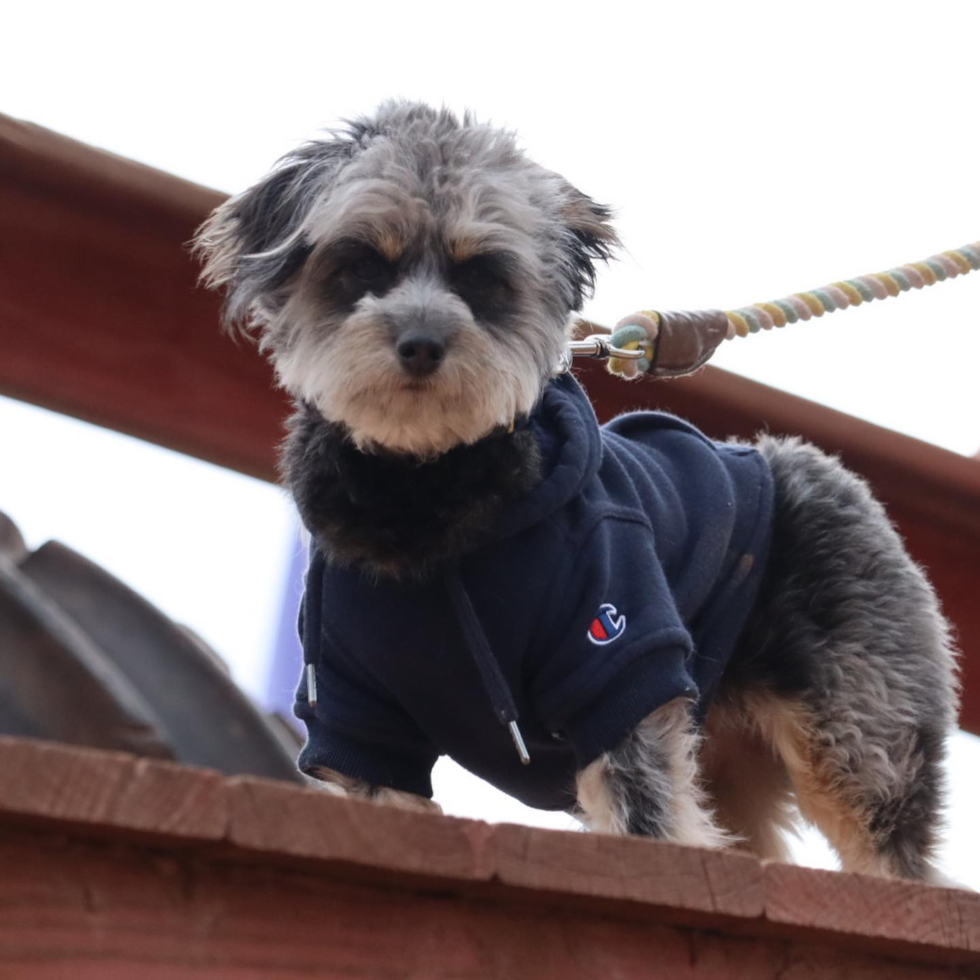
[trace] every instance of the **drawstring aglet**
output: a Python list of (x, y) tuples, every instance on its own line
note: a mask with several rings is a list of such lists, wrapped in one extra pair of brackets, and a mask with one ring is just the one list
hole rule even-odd
[(522, 737), (516, 721), (510, 721), (508, 724), (508, 729), (519, 756), (520, 760), (523, 765), (529, 765), (531, 760)]
[(316, 674), (314, 664), (308, 663), (306, 667), (307, 695), (308, 704), (312, 708), (316, 706), (317, 702)]

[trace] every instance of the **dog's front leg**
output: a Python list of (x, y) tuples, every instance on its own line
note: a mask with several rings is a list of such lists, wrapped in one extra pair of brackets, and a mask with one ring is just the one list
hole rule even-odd
[(615, 748), (603, 754), (577, 775), (577, 794), (581, 820), (592, 830), (619, 835), (636, 834), (676, 843), (706, 847), (722, 847), (733, 842), (730, 835), (716, 825), (700, 784), (697, 760), (700, 739), (693, 729), (688, 700), (676, 699), (655, 711)]
[(320, 767), (315, 770), (313, 777), (309, 779), (309, 784), (337, 796), (349, 796), (403, 809), (415, 810), (442, 814), (442, 809), (435, 801), (409, 792), (395, 790), (388, 787), (374, 785), (360, 780), (345, 776), (335, 771)]

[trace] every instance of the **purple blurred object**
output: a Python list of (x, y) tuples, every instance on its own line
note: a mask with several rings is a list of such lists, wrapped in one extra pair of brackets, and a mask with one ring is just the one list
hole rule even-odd
[(303, 582), (308, 560), (307, 546), (298, 532), (294, 537), (291, 558), (283, 590), (280, 615), (271, 658), (266, 690), (265, 703), (267, 710), (275, 712), (299, 729), (301, 724), (293, 717), (292, 709), (295, 690), (302, 668), (303, 656), (297, 630), (297, 619), (303, 591)]

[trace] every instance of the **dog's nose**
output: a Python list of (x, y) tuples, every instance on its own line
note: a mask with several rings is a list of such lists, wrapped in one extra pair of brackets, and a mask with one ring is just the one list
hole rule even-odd
[(446, 346), (444, 341), (429, 335), (412, 333), (402, 336), (396, 346), (396, 351), (403, 368), (415, 377), (424, 377), (436, 372), (445, 356)]

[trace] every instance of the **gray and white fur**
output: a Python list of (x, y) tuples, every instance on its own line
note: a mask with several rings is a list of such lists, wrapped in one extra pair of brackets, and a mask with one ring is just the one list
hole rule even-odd
[(228, 286), (226, 317), (255, 327), (285, 389), (298, 399), (315, 405), (325, 418), (344, 424), (356, 446), (433, 458), (460, 444), (469, 444), (531, 410), (562, 354), (571, 310), (579, 308), (594, 279), (592, 259), (607, 257), (617, 242), (606, 212), (554, 174), (524, 158), (511, 134), (417, 104), (389, 103), (373, 119), (354, 122), (345, 134), (310, 143), (287, 155), (268, 179), (218, 208), (199, 233), (198, 248), (206, 257), (205, 278), (210, 286)]
[[(226, 320), (254, 333), (298, 407), (283, 456), (284, 478), (321, 548), (336, 561), (360, 564), (379, 575), (412, 576), (463, 550), (508, 498), (531, 489), (537, 475), (535, 448), (513, 423), (531, 411), (559, 363), (572, 319), (593, 287), (596, 261), (610, 258), (619, 243), (608, 210), (523, 155), (510, 133), (416, 103), (390, 102), (369, 117), (287, 154), (268, 177), (218, 208), (200, 230), (196, 243), (208, 285), (226, 289)], [(797, 440), (763, 437), (758, 443), (774, 474), (776, 501), (773, 551), (761, 594), (702, 729), (695, 729), (685, 702), (668, 703), (578, 776), (579, 816), (595, 830), (712, 847), (737, 845), (769, 858), (786, 858), (784, 834), (799, 814), (822, 829), (847, 869), (914, 879), (935, 879), (934, 856), (941, 824), (945, 741), (956, 719), (956, 657), (934, 592), (864, 482), (825, 454)], [(322, 773), (346, 791), (395, 803), (406, 795)], [(439, 532), (419, 537), (420, 521)]]

